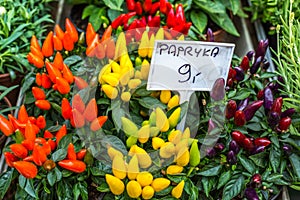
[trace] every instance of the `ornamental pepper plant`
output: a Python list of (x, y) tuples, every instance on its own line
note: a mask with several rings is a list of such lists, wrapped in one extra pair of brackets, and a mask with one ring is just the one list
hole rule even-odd
[[(113, 23), (100, 36), (90, 23), (85, 32), (79, 34), (70, 20), (66, 18), (64, 27), (57, 26), (42, 40), (33, 36), (27, 58), (33, 69), (27, 76), (23, 86), (24, 98), (15, 116), (1, 117), (0, 130), (12, 139), (3, 151), (8, 169), (1, 177), (3, 188), (8, 188), (14, 178), (18, 181), (15, 198), (68, 199), (95, 199), (103, 196), (107, 199), (229, 199), (270, 199), (280, 192), (281, 187), (285, 185), (296, 187), (299, 181), (299, 148), (289, 130), (295, 110), (283, 107), (284, 98), (279, 91), (281, 79), (273, 79), (277, 74), (267, 71), (269, 63), (265, 58), (268, 40), (260, 41), (257, 48), (241, 58), (234, 58), (229, 70), (227, 79), (220, 78), (216, 80), (210, 92), (195, 92), (191, 97), (189, 102), (181, 102), (179, 92), (170, 90), (152, 91), (146, 89), (155, 40), (185, 40), (186, 33), (172, 28), (156, 27), (146, 26), (140, 29), (115, 30)], [(146, 13), (151, 11), (150, 1), (144, 1), (141, 7)], [(180, 19), (183, 13), (179, 4), (176, 9), (170, 8)], [(184, 121), (184, 115), (187, 115), (183, 129), (177, 126)], [(213, 41), (212, 32), (207, 32), (209, 41)], [(0, 193), (4, 196), (6, 190)]]

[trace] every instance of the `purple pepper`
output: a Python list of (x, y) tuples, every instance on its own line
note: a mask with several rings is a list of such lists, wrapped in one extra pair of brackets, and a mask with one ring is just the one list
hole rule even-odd
[(244, 98), (246, 99), (240, 101), (238, 105), (237, 110), (244, 110), (247, 105), (248, 105), (249, 101), (249, 96), (248, 98)]
[(215, 156), (216, 154), (216, 150), (214, 148), (210, 147), (209, 146), (206, 150), (206, 155), (211, 158)]
[(231, 142), (229, 144), (229, 150), (231, 150), (236, 154), (238, 154), (239, 150), (240, 152), (240, 147), (239, 146), (235, 140), (231, 140)]
[(214, 147), (214, 149), (216, 149), (218, 151), (222, 151), (225, 147), (226, 146), (222, 143), (216, 143)]
[(210, 93), (211, 98), (216, 101), (222, 100), (224, 98), (225, 94), (225, 80), (222, 78), (220, 78), (216, 80), (214, 84)]
[(249, 51), (246, 55), (248, 57), (249, 61), (252, 59), (255, 52), (253, 50)]
[(270, 65), (269, 61), (266, 60), (263, 62), (263, 66), (262, 66), (264, 70), (267, 70), (270, 66)]
[(262, 57), (260, 56), (256, 59), (255, 60), (253, 64), (250, 69), (250, 73), (253, 74), (255, 74), (258, 70), (262, 62)]
[(265, 86), (264, 93), (264, 98), (263, 96), (264, 102), (264, 107), (266, 111), (269, 111), (272, 107), (274, 100), (273, 94), (271, 89), (268, 85), (266, 88)]
[(272, 111), (270, 112), (269, 112), (267, 120), (270, 127), (273, 129), (277, 126), (281, 118), (279, 113), (277, 112)]
[(290, 145), (286, 144), (284, 144), (283, 147), (283, 151), (288, 155), (290, 155), (292, 151), (292, 147)]
[(214, 128), (215, 130), (216, 126), (212, 119), (209, 119), (208, 122), (208, 133), (210, 133)]
[(208, 28), (207, 30), (207, 34), (206, 32), (207, 36), (206, 41), (210, 42), (214, 42), (214, 37), (212, 29)]
[(251, 151), (251, 155), (257, 154), (263, 152), (265, 150), (265, 146), (257, 146)]
[(243, 110), (244, 112), (246, 121), (248, 121), (252, 119), (256, 111), (262, 106), (264, 101), (262, 100), (257, 100), (255, 101), (254, 101), (246, 106), (247, 107)]
[(268, 40), (260, 40), (257, 48), (255, 52), (255, 60), (259, 57), (260, 57), (264, 58), (266, 51), (266, 50), (268, 46)]
[(236, 164), (237, 162), (237, 158), (235, 153), (231, 150), (230, 150), (227, 155), (227, 162), (230, 164)]
[(237, 81), (241, 81), (244, 80), (245, 75), (244, 70), (240, 67), (235, 67), (234, 70), (236, 71), (236, 75), (235, 78)]
[(245, 189), (244, 195), (247, 199), (248, 200), (259, 200), (259, 198), (257, 194), (255, 189), (253, 188), (249, 187)]
[(291, 117), (296, 111), (294, 108), (290, 108), (281, 113), (281, 118), (287, 117)]

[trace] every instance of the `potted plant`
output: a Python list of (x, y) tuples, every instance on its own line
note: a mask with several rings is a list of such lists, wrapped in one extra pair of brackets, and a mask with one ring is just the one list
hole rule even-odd
[[(11, 85), (18, 85), (26, 72), (30, 71), (31, 68), (27, 61), (26, 56), (30, 46), (30, 39), (33, 34), (40, 38), (49, 26), (49, 24), (53, 22), (49, 13), (49, 8), (47, 2), (40, 3), (40, 1), (29, 2), (29, 1), (21, 2), (23, 1), (1, 1), (0, 13), (1, 17), (1, 21), (0, 46), (0, 55), (1, 59), (0, 64), (1, 84), (8, 87)], [(18, 89), (16, 89), (7, 95), (13, 105), (15, 104), (18, 96)]]

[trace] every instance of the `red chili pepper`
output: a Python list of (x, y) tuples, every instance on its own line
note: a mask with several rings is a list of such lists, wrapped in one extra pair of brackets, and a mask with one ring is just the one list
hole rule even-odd
[(143, 8), (145, 12), (149, 12), (151, 10), (152, 6), (152, 0), (144, 0), (143, 7)]
[(35, 55), (31, 52), (29, 52), (27, 56), (27, 58), (28, 62), (32, 64), (36, 67), (38, 68), (42, 68), (44, 66), (44, 62), (39, 56)]
[(21, 142), (21, 143), (28, 151), (32, 151), (34, 147), (34, 140), (30, 139), (26, 139)]
[(12, 114), (8, 114), (8, 118), (10, 122), (13, 127), (14, 130), (18, 129), (20, 130), (24, 130), (26, 126), (26, 124), (24, 123), (18, 122), (20, 121), (16, 119)]
[(50, 146), (52, 152), (53, 151), (55, 150), (57, 145), (55, 141), (51, 139), (47, 139), (49, 140), (47, 141)]
[(50, 31), (46, 37), (43, 43), (42, 48), (42, 52), (45, 57), (49, 57), (53, 55), (54, 51), (53, 42), (53, 31)]
[(50, 102), (47, 100), (37, 100), (36, 102), (35, 100), (35, 104), (39, 109), (44, 110), (50, 110), (51, 106)]
[(69, 18), (66, 18), (65, 20), (65, 24), (66, 32), (68, 32), (69, 33), (71, 38), (74, 43), (76, 43), (78, 40), (78, 32), (74, 25)]
[(107, 120), (109, 118), (106, 116), (100, 116), (98, 117), (92, 121), (90, 125), (90, 129), (93, 131), (96, 131), (100, 129)]
[(64, 95), (64, 94), (68, 94), (69, 93), (71, 89), (69, 84), (67, 80), (62, 77), (56, 77), (56, 81), (57, 89), (59, 92), (60, 93)]
[(73, 116), (72, 114), (70, 121), (70, 122), (72, 126), (76, 128), (80, 128), (84, 126), (85, 124), (85, 120), (83, 114), (81, 112), (74, 108), (75, 109), (72, 109)]
[(226, 106), (225, 111), (225, 115), (226, 119), (232, 119), (230, 118), (234, 117), (235, 113), (237, 109), (237, 106), (236, 101), (232, 100), (229, 100)]
[(20, 159), (13, 154), (9, 152), (4, 152), (4, 156), (5, 156), (6, 163), (9, 167), (13, 167), (13, 162), (17, 161)]
[(32, 87), (32, 93), (35, 99), (37, 100), (41, 100), (46, 98), (45, 92), (40, 88), (36, 87)]
[(112, 29), (113, 31), (112, 25), (109, 25), (105, 30), (102, 36), (101, 41), (102, 42), (103, 42), (109, 39), (110, 37), (111, 39)]
[(33, 163), (25, 161), (17, 161), (13, 163), (13, 167), (15, 167), (18, 172), (26, 178), (30, 179), (35, 178), (38, 172), (37, 166), (33, 164)]
[(35, 35), (34, 34), (31, 38), (30, 42), (30, 46), (32, 46), (36, 48), (37, 50), (41, 52), (41, 47)]
[(284, 117), (283, 119), (282, 117), (279, 123), (278, 127), (281, 132), (286, 132), (284, 131), (288, 130), (289, 126), (290, 126), (292, 121), (290, 117)]
[(256, 138), (254, 141), (255, 146), (264, 146), (265, 147), (271, 144), (271, 141), (269, 139), (265, 138)]
[(167, 14), (168, 9), (167, 8), (167, 1), (165, 0), (161, 0), (159, 1), (160, 3), (160, 12), (164, 14)]
[(36, 131), (33, 124), (31, 122), (27, 122), (26, 124), (25, 131), (25, 135), (24, 133), (25, 139), (34, 141), (36, 138)]
[(89, 46), (87, 46), (86, 51), (86, 55), (89, 57), (94, 57), (96, 53), (96, 48), (97, 46), (100, 42), (99, 34), (96, 34), (91, 42)]
[(4, 116), (0, 115), (0, 130), (5, 136), (9, 136), (13, 134), (14, 132), (14, 128), (10, 121), (5, 118)]
[(50, 79), (48, 74), (44, 73), (42, 73), (41, 77), (42, 81), (42, 85), (41, 83), (42, 87), (45, 87), (43, 88), (47, 89), (51, 88), (52, 84), (51, 80)]
[(248, 121), (252, 119), (256, 111), (263, 105), (264, 101), (262, 100), (257, 100), (247, 105), (243, 111), (245, 116), (245, 120)]
[(135, 9), (135, 1), (133, 0), (126, 0), (126, 4), (128, 11), (134, 11)]
[(58, 24), (56, 24), (54, 28), (55, 35), (62, 41), (64, 37), (64, 32)]
[(114, 38), (112, 38), (107, 41), (106, 49), (105, 47), (106, 51), (105, 53), (107, 58), (112, 59), (114, 58), (115, 52), (115, 43), (113, 39)]
[(135, 7), (135, 9), (134, 9), (137, 15), (142, 15), (143, 11), (142, 5), (141, 2), (136, 2)]
[(36, 165), (40, 166), (44, 165), (43, 164), (47, 159), (47, 158), (46, 154), (41, 146), (37, 144), (35, 144), (33, 150), (32, 154), (33, 156), (33, 160)]
[(276, 112), (279, 114), (281, 114), (282, 107), (283, 103), (283, 98), (281, 97), (279, 97), (275, 99), (271, 108), (271, 111)]
[(123, 13), (124, 14), (119, 15), (117, 18), (112, 21), (111, 25), (113, 29), (117, 29), (118, 27), (123, 25), (123, 21), (125, 16), (127, 15)]
[(63, 41), (62, 39), (64, 49), (68, 51), (72, 51), (74, 48), (74, 43), (71, 35), (67, 30), (64, 35)]
[(25, 158), (28, 154), (28, 150), (21, 144), (14, 143), (16, 144), (12, 144), (9, 146), (11, 150), (14, 155), (20, 158)]
[(42, 136), (46, 139), (50, 139), (54, 138), (54, 136), (50, 131), (46, 130), (44, 132), (44, 136)]
[(234, 79), (236, 75), (236, 71), (232, 68), (230, 68), (228, 74), (228, 78), (230, 78)]
[(28, 118), (29, 122), (31, 122), (33, 124), (37, 123), (36, 122), (36, 118), (33, 116), (29, 116)]
[(30, 155), (26, 157), (22, 160), (24, 161), (31, 162), (33, 162), (33, 155)]
[(72, 143), (69, 143), (68, 147), (67, 148), (67, 159), (70, 160), (76, 160), (77, 156), (76, 158), (76, 154), (74, 146)]
[(72, 115), (72, 108), (68, 100), (69, 99), (64, 98), (63, 97), (61, 106), (62, 114), (63, 118), (67, 120), (68, 118), (69, 120)]
[(236, 141), (240, 146), (242, 145), (243, 141), (246, 137), (244, 134), (239, 131), (233, 131), (231, 134), (232, 139)]
[(175, 20), (175, 24), (180, 25), (180, 24), (184, 24), (186, 21), (184, 13), (184, 10), (182, 4), (178, 4), (178, 6), (176, 8)]
[(192, 24), (191, 22), (188, 22), (184, 24), (184, 27), (182, 33), (186, 35), (187, 35), (190, 28)]
[(97, 118), (98, 113), (98, 109), (97, 105), (96, 100), (95, 98), (92, 98), (89, 102), (85, 108), (84, 112), (83, 113), (84, 118), (89, 122), (90, 122)]
[(55, 50), (59, 51), (63, 50), (63, 44), (62, 40), (60, 40), (58, 36), (54, 35), (53, 36), (53, 45)]
[(53, 66), (50, 62), (47, 61), (45, 62), (47, 71), (49, 75), (50, 80), (54, 83), (56, 83), (56, 78), (58, 77), (62, 77), (62, 75), (59, 69)]
[(88, 23), (86, 30), (86, 40), (87, 46), (90, 46), (97, 33), (96, 32), (94, 28), (91, 23)]
[(61, 141), (61, 138), (65, 136), (67, 133), (67, 128), (65, 124), (63, 124), (59, 130), (57, 132), (55, 136), (56, 138), (56, 143), (58, 146), (60, 139)]
[(43, 60), (44, 58), (44, 56), (42, 52), (40, 52), (42, 51), (36, 48), (36, 47), (31, 45), (30, 48), (30, 52), (36, 56)]
[(103, 59), (105, 56), (105, 48), (103, 44), (102, 43), (98, 43), (98, 44), (95, 49), (95, 56), (99, 59)]
[(241, 146), (247, 150), (248, 151), (252, 151), (254, 149), (254, 145), (252, 140), (249, 138), (245, 138), (242, 143)]
[(83, 160), (86, 154), (87, 150), (85, 149), (81, 149), (76, 155), (77, 160)]
[(72, 84), (74, 81), (74, 77), (71, 71), (67, 65), (63, 63), (63, 67), (62, 70), (63, 74), (63, 78), (70, 84)]
[(18, 113), (18, 121), (21, 123), (27, 123), (28, 119), (28, 115), (25, 105), (21, 105), (21, 106)]
[(42, 147), (42, 148), (46, 155), (49, 155), (51, 152), (51, 147), (50, 145), (46, 139), (41, 137), (39, 137), (35, 139), (35, 145), (37, 145), (41, 147)]
[[(128, 30), (131, 30), (137, 28), (137, 19), (134, 19), (130, 25), (129, 24)], [(125, 33), (130, 33), (128, 32), (127, 32)]]
[(86, 168), (86, 164), (82, 161), (78, 160), (62, 160), (58, 162), (58, 165), (63, 168), (76, 173), (80, 173), (84, 172)]
[(75, 84), (79, 90), (83, 89), (87, 87), (88, 87), (88, 83), (83, 79), (81, 77), (75, 76), (74, 77)]
[(264, 89), (260, 90), (256, 93), (258, 94), (256, 95), (258, 100), (263, 100), (264, 96)]
[(154, 3), (153, 3), (150, 11), (149, 12), (150, 15), (155, 15), (158, 10), (160, 10), (160, 6), (161, 8), (160, 3), (159, 1)]
[(246, 120), (244, 112), (241, 110), (237, 110), (235, 113), (234, 118), (234, 122), (236, 126), (243, 126), (246, 122)]
[(58, 53), (57, 51), (53, 61), (52, 65), (57, 68), (57, 69), (62, 70), (63, 68), (64, 63), (63, 58), (60, 52), (58, 50)]
[(38, 129), (44, 129), (46, 126), (46, 120), (44, 116), (40, 115), (40, 117), (39, 115), (36, 121), (36, 125), (40, 128)]
[(42, 77), (40, 73), (36, 73), (35, 81), (38, 86), (42, 86)]
[(241, 62), (240, 67), (246, 72), (250, 67), (249, 62), (249, 58), (246, 56), (244, 56)]
[(151, 21), (148, 22), (148, 26), (151, 27), (160, 27), (160, 16), (158, 15), (156, 16), (154, 16)]

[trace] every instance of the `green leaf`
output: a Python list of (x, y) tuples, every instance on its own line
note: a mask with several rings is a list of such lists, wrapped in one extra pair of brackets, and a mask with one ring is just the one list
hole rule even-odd
[(56, 151), (51, 155), (53, 156), (51, 156), (53, 161), (56, 162), (60, 161), (66, 158), (67, 153), (66, 149), (60, 149)]
[(260, 167), (265, 168), (267, 166), (267, 162), (266, 162), (268, 154), (267, 152), (263, 152), (253, 155), (249, 156), (249, 157), (254, 163), (256, 165)]
[(262, 128), (260, 124), (258, 123), (248, 123), (246, 126), (247, 128), (253, 131), (260, 131)]
[(227, 32), (235, 36), (239, 37), (240, 35), (235, 27), (235, 26), (232, 21), (230, 17), (225, 13), (226, 14), (220, 14), (210, 15), (210, 17), (212, 20), (214, 22), (220, 27)]
[(244, 156), (240, 154), (238, 157), (240, 161), (243, 166), (249, 173), (253, 174), (255, 171), (255, 165), (252, 161), (248, 159)]
[(81, 198), (82, 196), (82, 200), (88, 200), (88, 194), (87, 183), (85, 182), (79, 182), (78, 185), (79, 183), (79, 187)]
[(277, 147), (272, 147), (271, 151), (270, 149), (270, 154), (269, 158), (272, 168), (275, 173), (278, 172), (279, 167), (280, 165), (281, 153), (280, 149), (276, 148)]
[(19, 85), (15, 85), (13, 86), (12, 86), (8, 88), (6, 88), (4, 92), (2, 92), (0, 96), (0, 100), (3, 98), (10, 92), (16, 88), (20, 86)]
[(110, 190), (108, 184), (105, 182), (103, 182), (99, 187), (98, 185), (97, 190), (101, 192), (109, 192)]
[(37, 190), (36, 192), (35, 189), (33, 182), (33, 179), (28, 179), (25, 187), (25, 191), (32, 197), (37, 199), (38, 198), (37, 194)]
[(290, 155), (289, 158), (289, 159), (291, 163), (295, 174), (298, 179), (299, 182), (300, 180), (300, 157), (296, 154), (294, 153)]
[(90, 18), (89, 17), (89, 21), (93, 26), (96, 32), (97, 31), (98, 31), (101, 26), (102, 22), (103, 24), (103, 19), (102, 21), (101, 16), (105, 16), (106, 15), (105, 10), (104, 8), (98, 9), (100, 8), (98, 8), (94, 10)]
[(284, 176), (282, 174), (274, 173), (275, 174), (271, 174), (267, 177), (266, 181), (270, 182), (274, 182), (278, 179), (280, 179)]
[(272, 78), (276, 76), (276, 73), (272, 72), (265, 72), (257, 78), (262, 79), (267, 79)]
[(236, 95), (231, 98), (234, 100), (242, 100), (248, 97), (250, 97), (248, 96), (252, 93), (251, 92), (243, 89), (240, 90), (235, 94)]
[(232, 199), (240, 193), (241, 193), (242, 190), (244, 185), (244, 176), (240, 174), (235, 175), (237, 176), (232, 177), (232, 179), (224, 186), (222, 200), (230, 200)]
[(162, 107), (160, 108), (165, 109), (166, 107), (166, 105), (160, 102), (157, 98), (152, 97), (148, 96), (150, 97), (145, 97), (138, 99), (139, 102), (141, 106), (142, 106), (148, 109), (159, 107)]
[(54, 168), (54, 169), (49, 172), (48, 171), (47, 177), (48, 183), (49, 181), (50, 186), (52, 186), (56, 183), (60, 181), (62, 177), (62, 173), (60, 172), (58, 168)]
[(3, 198), (12, 182), (13, 178), (14, 169), (12, 168), (11, 168), (5, 172), (3, 172), (0, 176), (0, 199), (4, 199)]
[(218, 190), (223, 186), (230, 180), (231, 176), (231, 171), (225, 171), (227, 172), (223, 172), (220, 177), (219, 180), (217, 188)]
[(117, 10), (122, 11), (123, 9), (121, 8), (122, 4), (124, 1), (125, 0), (103, 0), (103, 1), (107, 7), (108, 5), (108, 7), (113, 10)]
[(63, 136), (59, 142), (58, 145), (58, 149), (67, 149), (67, 148), (70, 143), (72, 143), (73, 134), (68, 134), (64, 136)]
[(73, 188), (73, 190), (74, 200), (78, 200), (79, 196), (80, 196), (79, 183), (76, 183)]
[(191, 17), (190, 17), (193, 24), (198, 30), (201, 33), (203, 33), (207, 25), (208, 19), (206, 14), (202, 12), (196, 12), (194, 9), (191, 13)]
[(215, 176), (219, 174), (222, 168), (222, 165), (219, 165), (214, 167), (201, 172), (197, 173), (197, 175), (206, 176)]
[(92, 4), (87, 6), (86, 6), (83, 11), (81, 18), (82, 20), (92, 15), (94, 9), (100, 9), (98, 7)]

